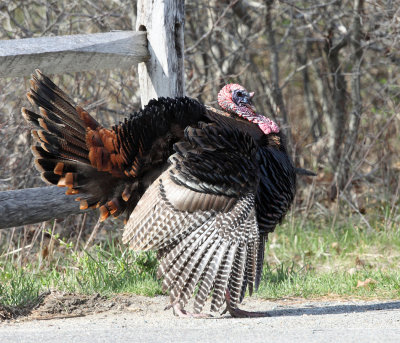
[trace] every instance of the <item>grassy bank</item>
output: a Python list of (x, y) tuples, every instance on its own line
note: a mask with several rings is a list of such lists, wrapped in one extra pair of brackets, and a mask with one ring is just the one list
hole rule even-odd
[[(309, 220), (301, 225), (301, 218), (290, 218), (271, 235), (266, 255), (266, 261), (263, 280), (258, 293), (260, 297), (273, 299), (285, 297), (304, 297), (308, 298), (323, 297), (395, 298), (400, 296), (400, 233), (396, 225), (387, 225), (378, 221), (373, 225), (373, 229), (368, 229), (350, 218), (347, 222), (338, 222), (334, 224), (317, 219)], [(118, 293), (131, 293), (151, 296), (161, 293), (160, 283), (155, 276), (157, 265), (155, 254), (151, 253), (136, 254), (130, 251), (115, 238), (103, 241), (84, 251), (75, 248), (73, 242), (66, 242), (55, 235), (53, 239), (51, 254), (39, 244), (28, 253), (23, 249), (11, 254), (4, 254), (0, 259), (0, 303), (9, 306), (21, 306), (34, 300), (40, 293), (50, 289), (76, 293), (110, 295)]]

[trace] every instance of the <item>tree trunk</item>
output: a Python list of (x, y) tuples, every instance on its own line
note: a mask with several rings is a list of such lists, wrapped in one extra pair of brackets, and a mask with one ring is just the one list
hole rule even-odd
[(353, 63), (351, 79), (351, 95), (352, 109), (349, 120), (348, 129), (345, 139), (344, 150), (339, 163), (335, 179), (340, 190), (344, 190), (351, 180), (350, 172), (353, 155), (356, 145), (362, 110), (362, 101), (360, 87), (361, 65), (362, 64), (363, 52), (361, 44), (362, 37), (361, 22), (361, 17), (363, 9), (363, 0), (354, 0), (352, 31), (352, 36), (351, 43), (354, 55), (352, 63)]

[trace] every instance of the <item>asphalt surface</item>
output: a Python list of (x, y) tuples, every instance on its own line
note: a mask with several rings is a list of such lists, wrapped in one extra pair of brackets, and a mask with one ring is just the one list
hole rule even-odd
[(169, 303), (166, 297), (147, 298), (138, 296), (131, 305), (121, 310), (90, 314), (80, 317), (39, 320), (33, 315), (28, 318), (0, 323), (0, 342), (78, 342), (82, 343), (91, 342), (227, 342), (321, 342), (327, 343), (334, 342), (400, 342), (400, 301), (306, 301), (289, 299), (285, 301), (273, 302), (256, 299), (245, 299), (242, 309), (268, 311), (270, 317), (245, 319), (234, 319), (227, 315), (207, 319), (175, 318), (170, 310), (165, 311), (164, 307)]

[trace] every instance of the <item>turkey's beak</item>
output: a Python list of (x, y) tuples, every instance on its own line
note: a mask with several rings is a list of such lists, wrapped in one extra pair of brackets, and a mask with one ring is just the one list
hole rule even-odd
[(249, 94), (251, 100), (254, 96), (255, 92), (251, 92)]

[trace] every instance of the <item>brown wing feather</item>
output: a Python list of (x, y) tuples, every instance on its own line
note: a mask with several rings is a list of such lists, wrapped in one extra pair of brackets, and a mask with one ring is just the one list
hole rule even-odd
[(129, 199), (129, 194), (133, 187), (129, 184), (124, 185), (128, 176), (122, 168), (123, 163), (127, 164), (120, 150), (116, 150), (117, 140), (116, 131), (103, 128), (89, 113), (82, 108), (75, 105), (73, 101), (46, 76), (37, 70), (37, 75), (33, 75), (31, 81), (31, 90), (26, 95), (32, 104), (39, 106), (39, 114), (23, 108), (22, 113), (26, 120), (40, 128), (32, 131), (33, 138), (39, 144), (33, 147), (33, 151), (36, 157), (35, 164), (41, 172), (44, 180), (62, 187), (68, 187), (66, 194), (82, 194), (80, 208), (84, 209), (88, 207), (100, 207), (102, 221), (111, 214), (116, 216), (123, 212), (127, 205), (125, 201)]

